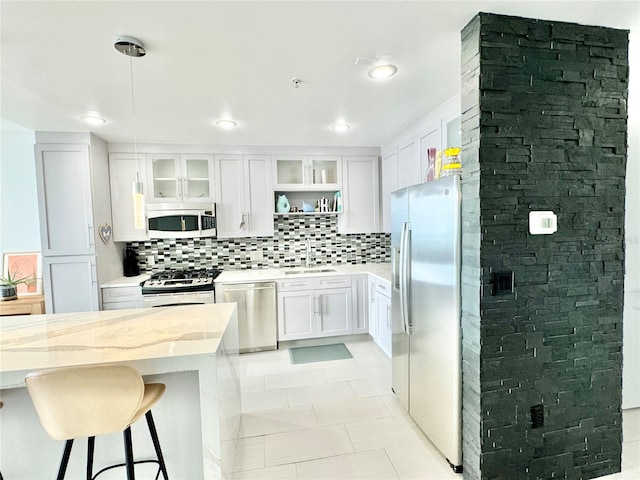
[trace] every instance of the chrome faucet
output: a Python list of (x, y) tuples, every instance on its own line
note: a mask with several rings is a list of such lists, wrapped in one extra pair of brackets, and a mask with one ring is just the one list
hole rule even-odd
[(306, 240), (306, 250), (305, 263), (305, 267), (307, 268), (311, 267), (312, 263), (316, 261), (316, 258), (315, 253), (312, 249), (311, 245), (311, 241), (308, 237)]

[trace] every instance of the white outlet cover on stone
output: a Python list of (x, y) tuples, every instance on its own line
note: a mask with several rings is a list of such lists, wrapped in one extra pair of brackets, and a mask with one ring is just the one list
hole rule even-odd
[(552, 211), (531, 211), (529, 214), (529, 233), (534, 235), (547, 234), (552, 234), (557, 231), (557, 215)]

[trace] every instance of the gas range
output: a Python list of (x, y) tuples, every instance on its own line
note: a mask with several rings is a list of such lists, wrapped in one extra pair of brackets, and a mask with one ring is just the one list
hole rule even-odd
[(222, 271), (215, 268), (200, 268), (202, 269), (180, 270), (168, 270), (155, 273), (150, 276), (150, 278), (142, 283), (142, 295), (198, 292), (206, 292), (214, 290), (214, 280)]

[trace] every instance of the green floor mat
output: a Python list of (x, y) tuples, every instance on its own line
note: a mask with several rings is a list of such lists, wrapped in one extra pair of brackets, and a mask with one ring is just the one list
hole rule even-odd
[(289, 349), (291, 364), (297, 364), (335, 360), (352, 358), (351, 354), (344, 343), (327, 345), (291, 348)]

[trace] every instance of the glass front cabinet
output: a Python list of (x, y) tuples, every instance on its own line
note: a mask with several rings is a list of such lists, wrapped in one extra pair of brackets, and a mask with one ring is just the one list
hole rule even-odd
[(285, 190), (308, 189), (328, 190), (340, 188), (342, 181), (341, 156), (314, 156), (274, 155), (274, 189)]
[(147, 169), (149, 177), (147, 189), (148, 201), (158, 203), (170, 203), (175, 202), (180, 203), (199, 202), (214, 203), (213, 180), (213, 155), (199, 154), (151, 154), (147, 156), (148, 160)]

